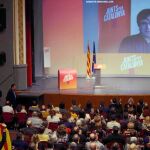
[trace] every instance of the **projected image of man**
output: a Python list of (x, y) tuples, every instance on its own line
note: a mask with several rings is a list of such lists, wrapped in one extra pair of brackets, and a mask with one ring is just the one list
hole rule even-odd
[(138, 13), (137, 18), (137, 23), (139, 28), (139, 32), (138, 34), (129, 36), (123, 39), (120, 45), (119, 52), (126, 53), (150, 53), (150, 9), (144, 9)]

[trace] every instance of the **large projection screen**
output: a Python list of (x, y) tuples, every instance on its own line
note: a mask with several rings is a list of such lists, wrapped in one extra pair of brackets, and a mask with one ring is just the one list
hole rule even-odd
[(87, 56), (86, 56), (88, 44), (89, 44), (91, 53), (91, 61), (92, 63), (93, 41), (95, 42), (96, 54), (96, 60), (98, 64), (102, 64), (104, 66), (102, 69), (102, 76), (131, 77), (149, 77), (150, 75), (149, 63), (150, 57), (150, 15), (145, 17), (143, 20), (147, 22), (141, 23), (144, 27), (146, 31), (146, 39), (144, 36), (147, 45), (142, 49), (139, 45), (140, 45), (140, 41), (137, 42), (136, 49), (134, 49), (132, 45), (130, 49), (129, 45), (122, 50), (121, 46), (123, 41), (126, 37), (139, 34), (141, 29), (137, 23), (137, 17), (138, 13), (144, 9), (150, 10), (150, 1), (146, 0), (139, 1), (135, 0), (60, 0), (43, 0), (43, 35), (44, 47), (49, 47), (51, 50), (51, 66), (50, 71), (51, 75), (57, 75), (58, 69), (65, 68), (69, 68), (76, 69), (79, 75), (86, 75), (86, 66)]

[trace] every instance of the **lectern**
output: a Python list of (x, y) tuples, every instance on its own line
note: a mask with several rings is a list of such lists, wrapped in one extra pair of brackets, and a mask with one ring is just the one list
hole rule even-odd
[(94, 66), (95, 74), (94, 72), (95, 82), (94, 87), (97, 88), (101, 86), (101, 65), (99, 64), (94, 64)]

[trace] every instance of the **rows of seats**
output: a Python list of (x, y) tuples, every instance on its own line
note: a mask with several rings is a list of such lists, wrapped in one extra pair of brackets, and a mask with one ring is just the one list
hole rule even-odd
[[(21, 131), (22, 135), (22, 140), (28, 143), (28, 149), (41, 149), (41, 150), (45, 147), (57, 150), (58, 149), (85, 149), (89, 150), (104, 149), (112, 150), (119, 149), (123, 150), (142, 149), (149, 149), (150, 144), (149, 140), (150, 134), (150, 113), (148, 104), (141, 100), (135, 105), (133, 98), (130, 98), (126, 104), (122, 105), (120, 100), (115, 98), (110, 101), (109, 106), (105, 106), (105, 102), (101, 102), (97, 108), (92, 107), (92, 102), (88, 101), (84, 107), (79, 104), (77, 104), (75, 100), (72, 101), (72, 105), (68, 111), (65, 107), (65, 103), (61, 102), (58, 106), (53, 106), (52, 104), (47, 106), (44, 105), (40, 106), (35, 102), (24, 112), (25, 116), (21, 115), (21, 109), (19, 113), (17, 107), (14, 111), (13, 115), (13, 123), (15, 128), (18, 132)], [(9, 127), (8, 118), (4, 115), (4, 111), (2, 114), (3, 118), (7, 118), (3, 120)], [(22, 123), (28, 125), (26, 126), (21, 126)], [(29, 132), (31, 134), (26, 134)], [(15, 147), (15, 144), (12, 145)], [(16, 126), (17, 124), (20, 126)]]

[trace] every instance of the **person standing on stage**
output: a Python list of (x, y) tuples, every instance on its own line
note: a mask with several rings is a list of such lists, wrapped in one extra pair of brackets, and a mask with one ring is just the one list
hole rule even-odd
[(10, 102), (14, 109), (15, 107), (16, 109), (17, 104), (16, 95), (16, 84), (14, 83), (10, 86), (12, 87), (8, 90), (6, 98), (7, 101), (11, 101)]

